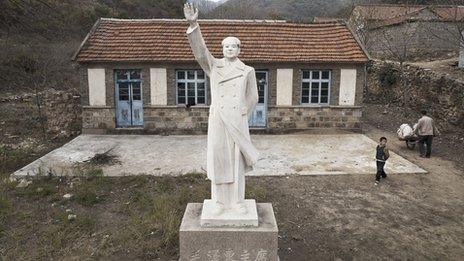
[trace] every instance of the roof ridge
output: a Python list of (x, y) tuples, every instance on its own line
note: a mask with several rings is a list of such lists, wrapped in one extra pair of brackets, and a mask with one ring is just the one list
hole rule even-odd
[[(286, 20), (268, 19), (198, 19), (198, 21), (211, 22), (209, 21), (216, 22), (222, 22), (220, 21), (229, 22), (253, 22), (274, 23), (284, 23), (288, 22)], [(141, 19), (143, 18), (137, 19), (115, 18), (101, 18), (102, 20), (113, 21), (142, 21), (140, 22), (149, 21), (157, 21), (178, 22), (184, 22), (188, 21), (186, 19), (166, 18), (153, 18)]]
[[(341, 18), (335, 18), (331, 21), (321, 21), (303, 22), (288, 20), (283, 20), (261, 19), (198, 19), (199, 22), (216, 22), (221, 23), (219, 22), (238, 23), (246, 23), (269, 24), (277, 24), (298, 25), (302, 25), (325, 24), (338, 24), (342, 25), (346, 24), (345, 19)], [(187, 23), (186, 19), (157, 18), (149, 19), (136, 19), (114, 18), (101, 18), (102, 21), (130, 22), (183, 22)]]
[(454, 8), (456, 7), (460, 8), (464, 8), (464, 5), (422, 5), (417, 5), (399, 4), (358, 4), (360, 5), (356, 5), (355, 8), (358, 7), (422, 7), (420, 8), (424, 7), (443, 8)]

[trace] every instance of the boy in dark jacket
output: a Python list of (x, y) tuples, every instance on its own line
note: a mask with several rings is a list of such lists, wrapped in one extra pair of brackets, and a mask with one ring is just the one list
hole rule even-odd
[(381, 137), (380, 140), (379, 144), (376, 149), (376, 157), (377, 171), (375, 179), (375, 185), (379, 184), (381, 178), (386, 178), (387, 176), (384, 170), (384, 167), (386, 162), (389, 157), (389, 152), (387, 147), (386, 146), (387, 142), (387, 138), (385, 137)]

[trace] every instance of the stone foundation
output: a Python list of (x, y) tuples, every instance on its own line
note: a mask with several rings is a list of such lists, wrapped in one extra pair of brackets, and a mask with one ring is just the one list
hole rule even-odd
[(169, 131), (182, 130), (187, 132), (192, 131), (197, 131), (206, 132), (208, 126), (209, 106), (197, 106), (188, 108), (181, 106), (164, 106), (160, 107), (148, 107), (144, 108), (144, 129), (151, 130)]
[[(120, 129), (116, 128), (115, 111), (114, 107), (95, 107), (83, 106), (83, 133), (90, 133), (98, 134), (109, 133), (120, 133), (173, 134), (199, 134), (207, 132), (208, 124), (209, 106), (197, 106), (188, 108), (180, 106), (148, 106), (144, 108), (144, 126), (140, 127)], [(349, 107), (337, 106), (322, 107), (290, 106), (286, 107), (278, 106), (273, 106), (268, 108), (268, 126), (262, 131), (269, 132), (282, 132), (296, 130), (302, 130), (328, 128), (338, 129), (361, 130), (361, 125), (362, 107), (354, 106)]]
[(108, 133), (108, 131), (116, 128), (115, 112), (115, 108), (107, 106), (101, 107), (96, 107), (84, 106), (82, 110), (82, 133), (87, 134), (103, 134)]
[(319, 128), (325, 128), (348, 129), (358, 130), (361, 129), (360, 121), (362, 114), (362, 107), (343, 107), (339, 106), (319, 107), (291, 106), (293, 107), (270, 107), (268, 110), (268, 129), (277, 131), (294, 130), (301, 130)]

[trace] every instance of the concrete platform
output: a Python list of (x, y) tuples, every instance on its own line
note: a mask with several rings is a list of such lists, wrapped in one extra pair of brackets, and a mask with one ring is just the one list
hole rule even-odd
[[(139, 175), (143, 174), (152, 175), (179, 175), (191, 172), (206, 172), (206, 135), (187, 136), (129, 135), (81, 135), (59, 148), (15, 172), (15, 176), (35, 175), (40, 172), (44, 173), (51, 171), (57, 175), (70, 175), (75, 165), (90, 159), (98, 153), (102, 153), (111, 149), (111, 153), (116, 156), (120, 163), (102, 166), (104, 174), (110, 176)], [(286, 135), (253, 135), (252, 140), (260, 152), (260, 159), (253, 172), (247, 173), (251, 176), (309, 175), (360, 174), (374, 174), (376, 169), (374, 158), (376, 142), (361, 134), (336, 134), (326, 135), (304, 134), (288, 134)], [(391, 156), (386, 165), (386, 172), (390, 174), (419, 173), (427, 173), (423, 169), (392, 152)]]
[(180, 242), (180, 260), (241, 260), (278, 261), (278, 229), (271, 203), (258, 203), (257, 208), (259, 219), (259, 223), (258, 227), (223, 227), (219, 228), (205, 227), (200, 226), (200, 216), (202, 209), (202, 203), (189, 203), (184, 214), (180, 228), (179, 238)]

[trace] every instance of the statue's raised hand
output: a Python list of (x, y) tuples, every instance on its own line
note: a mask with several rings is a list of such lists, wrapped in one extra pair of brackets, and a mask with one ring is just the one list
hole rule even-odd
[(184, 6), (184, 14), (186, 19), (191, 25), (196, 23), (198, 18), (198, 9), (196, 8), (194, 8), (193, 4), (187, 3)]

